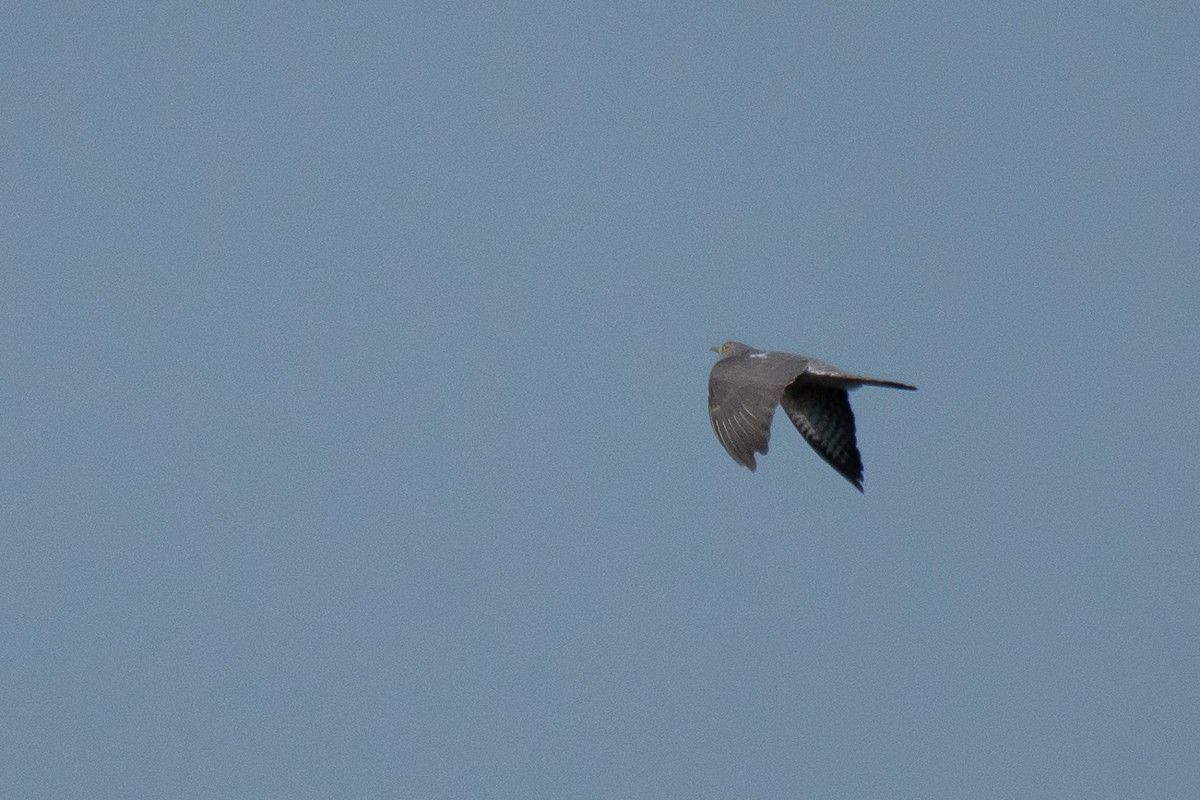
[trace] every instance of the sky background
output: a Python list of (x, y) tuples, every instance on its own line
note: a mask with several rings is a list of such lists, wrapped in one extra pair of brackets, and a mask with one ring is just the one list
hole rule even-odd
[[(1200, 797), (1200, 13), (1195, 4), (499, 3), (21, 5), (8, 11), (0, 40), (0, 789), (2, 797), (828, 798)], [(707, 421), (708, 347), (727, 339), (815, 356), (850, 370), (918, 384), (916, 394), (866, 388), (853, 396), (867, 476), (862, 496), (811, 452), (782, 414), (756, 474), (734, 464)]]

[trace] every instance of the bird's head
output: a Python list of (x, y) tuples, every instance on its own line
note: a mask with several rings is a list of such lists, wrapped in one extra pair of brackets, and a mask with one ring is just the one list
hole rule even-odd
[(720, 358), (725, 358), (753, 352), (757, 352), (754, 348), (736, 341), (726, 341), (721, 344), (710, 348), (713, 352), (717, 353)]

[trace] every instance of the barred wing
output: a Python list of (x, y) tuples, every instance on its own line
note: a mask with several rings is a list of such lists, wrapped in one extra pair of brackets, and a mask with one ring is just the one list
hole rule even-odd
[(805, 383), (803, 377), (787, 387), (782, 396), (780, 403), (797, 429), (808, 443), (823, 459), (862, 492), (863, 464), (856, 442), (856, 426), (847, 391), (843, 388)]

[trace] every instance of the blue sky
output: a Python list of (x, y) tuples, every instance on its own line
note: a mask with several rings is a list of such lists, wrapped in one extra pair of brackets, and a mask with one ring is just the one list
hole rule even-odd
[[(1200, 510), (1198, 414), (1200, 255), (1200, 14), (1192, 4), (715, 4), (392, 4), (23, 6), (0, 31), (0, 202), (2, 209), (0, 543), (0, 795), (15, 797), (1056, 797), (1184, 797), (1200, 795)], [(730, 338), (920, 385), (916, 394), (866, 388), (853, 396), (867, 474), (863, 496), (820, 461), (780, 414), (770, 452), (753, 475), (725, 455), (706, 420), (708, 346)]]

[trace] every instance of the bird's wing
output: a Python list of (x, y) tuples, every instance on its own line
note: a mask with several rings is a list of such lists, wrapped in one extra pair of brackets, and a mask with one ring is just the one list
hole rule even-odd
[(829, 464), (862, 492), (863, 464), (856, 442), (854, 417), (846, 388), (811, 383), (802, 378), (789, 385), (783, 392), (780, 403), (797, 429), (813, 449)]
[(755, 452), (767, 454), (771, 423), (775, 407), (779, 402), (782, 387), (743, 385), (722, 378), (722, 369), (718, 369), (723, 362), (717, 362), (709, 380), (709, 409), (712, 426), (719, 440), (733, 459), (752, 471), (756, 469)]

